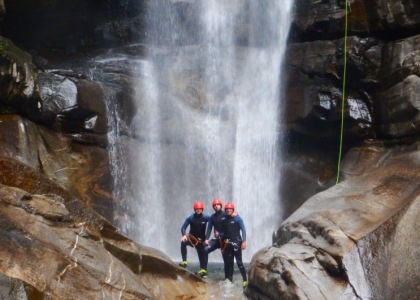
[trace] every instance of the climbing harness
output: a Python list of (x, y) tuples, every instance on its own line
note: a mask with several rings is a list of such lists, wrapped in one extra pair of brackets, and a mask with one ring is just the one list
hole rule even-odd
[(344, 67), (343, 82), (342, 103), (342, 112), (341, 125), (340, 146), (339, 153), (338, 166), (338, 170), (336, 184), (339, 184), (340, 170), (342, 151), (343, 140), (344, 122), (344, 109), (345, 97), (346, 79), (347, 57), (346, 53), (347, 49), (347, 43), (348, 21), (348, 0), (346, 0), (345, 19), (345, 31), (344, 46), (343, 50), (344, 54)]
[(227, 244), (228, 243), (224, 240), (220, 239), (219, 243), (220, 241), (221, 250), (222, 254), (224, 254)]
[[(193, 235), (189, 234), (188, 237), (189, 242), (193, 245), (194, 249), (201, 241), (201, 239), (199, 238), (194, 237)], [(194, 240), (195, 240), (195, 242), (191, 241)]]
[(228, 244), (232, 245), (235, 252), (239, 250), (239, 246), (236, 242), (232, 242), (228, 239), (221, 241), (221, 250), (223, 255), (225, 251)]

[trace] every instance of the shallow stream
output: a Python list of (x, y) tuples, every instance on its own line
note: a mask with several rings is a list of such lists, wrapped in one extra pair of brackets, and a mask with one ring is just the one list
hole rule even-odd
[[(225, 284), (224, 279), (224, 272), (223, 263), (209, 263), (208, 268), (208, 275), (205, 280), (207, 283), (207, 291), (210, 297), (209, 300), (238, 300), (247, 299), (244, 295), (244, 289), (242, 286), (242, 278), (238, 268), (237, 267), (235, 262), (234, 276), (233, 285), (229, 285)], [(199, 264), (194, 262), (188, 264), (187, 270), (193, 272), (199, 269)], [(248, 270), (248, 263), (244, 263), (247, 270)]]

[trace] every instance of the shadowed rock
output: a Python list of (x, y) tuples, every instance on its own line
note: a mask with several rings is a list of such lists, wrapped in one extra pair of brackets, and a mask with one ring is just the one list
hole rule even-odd
[[(286, 73), (285, 94), (287, 99), (294, 99), (287, 102), (284, 115), (283, 122), (287, 129), (292, 127), (294, 131), (302, 134), (336, 140), (340, 134), (342, 91), (342, 81), (344, 60), (343, 55), (343, 39), (331, 41), (320, 41), (289, 44), (285, 62), (290, 66)], [(382, 52), (383, 44), (379, 39), (369, 38), (349, 37), (347, 49), (347, 84), (344, 115), (346, 128), (346, 138), (352, 140), (359, 140), (365, 138), (371, 138), (375, 136), (372, 117), (371, 98), (367, 90), (371, 89), (372, 85), (378, 85), (382, 63)]]
[[(291, 66), (296, 67), (306, 74), (322, 76), (333, 76), (337, 78), (342, 78), (344, 59), (343, 55), (344, 39), (328, 41), (318, 41), (302, 43), (293, 43), (288, 46), (286, 58), (286, 63)], [(363, 82), (377, 82), (381, 65), (383, 41), (375, 38), (362, 38), (355, 36), (349, 36), (347, 43), (347, 66), (348, 78), (352, 81), (360, 80)]]
[(420, 75), (420, 35), (416, 35), (408, 38), (387, 44), (384, 49), (383, 61), (387, 63), (382, 67), (382, 72), (384, 79), (392, 84), (395, 84), (401, 81), (410, 75)]
[(36, 88), (35, 81), (36, 77), (35, 72), (35, 68), (32, 62), (31, 56), (17, 47), (9, 40), (3, 37), (0, 37), (0, 112), (9, 110), (12, 108), (21, 109), (23, 113), (35, 119), (40, 114), (41, 104), (38, 100), (33, 98)]
[[(401, 34), (404, 30), (410, 30), (418, 27), (420, 23), (420, 5), (418, 1), (414, 0), (398, 0), (386, 3), (381, 0), (357, 0), (349, 2), (348, 13), (348, 28), (350, 32), (361, 33), (379, 33), (383, 34), (390, 33), (396, 35)], [(306, 0), (298, 0), (295, 4), (295, 14), (293, 22), (293, 26), (296, 33), (291, 34), (299, 34), (309, 38), (330, 39), (342, 35), (345, 25), (345, 1), (328, 1)]]
[[(289, 69), (286, 88), (286, 97), (294, 100), (285, 104), (284, 118), (282, 120), (283, 130), (291, 128), (294, 132), (308, 136), (322, 138), (330, 140), (338, 140), (340, 133), (342, 110), (342, 88), (338, 87), (335, 82), (328, 78), (321, 78), (317, 76), (311, 77), (295, 69)], [(361, 89), (355, 88), (347, 88), (346, 93), (344, 111), (346, 139), (351, 140), (360, 140), (366, 138), (371, 138), (375, 136), (369, 95)]]
[(5, 13), (5, 9), (4, 0), (0, 0), (0, 21), (2, 21), (4, 17)]
[(417, 135), (420, 131), (420, 118), (419, 114), (420, 106), (420, 78), (415, 75), (411, 75), (402, 82), (394, 86), (388, 90), (375, 96), (376, 115), (377, 123), (379, 123), (378, 130), (384, 136), (396, 138), (413, 135)]
[(23, 282), (19, 280), (10, 278), (0, 273), (0, 298), (2, 299), (9, 300), (27, 300), (27, 293), (24, 286)]

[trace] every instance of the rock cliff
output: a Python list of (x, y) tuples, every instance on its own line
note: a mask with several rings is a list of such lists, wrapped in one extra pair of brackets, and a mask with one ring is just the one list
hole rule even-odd
[(410, 145), (386, 149), (373, 145), (350, 149), (343, 163), (343, 182), (314, 196), (307, 201), (285, 221), (273, 237), (273, 246), (262, 250), (254, 256), (250, 266), (250, 281), (252, 285), (248, 291), (251, 299), (418, 299), (418, 278), (412, 275), (418, 272), (419, 253), (408, 249), (417, 249), (416, 226), (420, 193), (418, 165), (419, 161), (419, 144)]
[[(286, 111), (283, 127), (288, 131), (290, 144), (286, 156), (290, 161), (284, 172), (288, 186), (282, 192), (286, 220), (273, 236), (273, 246), (263, 249), (253, 257), (250, 268), (250, 287), (247, 292), (250, 299), (418, 299), (419, 278), (414, 275), (418, 272), (420, 257), (417, 250), (416, 226), (420, 193), (418, 182), (419, 133), (418, 128), (419, 109), (418, 104), (418, 43), (420, 39), (420, 4), (414, 1), (349, 1), (349, 36), (346, 50), (343, 43), (345, 10), (345, 1), (325, 1), (297, 0), (286, 60), (287, 72), (285, 99)], [(343, 60), (343, 49), (347, 52), (347, 83), (344, 117), (344, 156), (340, 184), (333, 187), (338, 150), (341, 115)], [(306, 187), (299, 188), (302, 179)]]
[[(121, 5), (108, 5), (108, 1), (7, 1), (0, 0), (0, 19), (2, 27), (0, 41), (0, 241), (0, 299), (208, 299), (206, 288), (202, 280), (180, 268), (168, 257), (157, 250), (138, 245), (121, 234), (110, 222), (115, 222), (115, 208), (123, 202), (113, 192), (115, 182), (110, 164), (113, 149), (110, 140), (110, 132), (116, 125), (108, 105), (117, 105), (122, 120), (118, 125), (128, 135), (126, 128), (133, 116), (132, 103), (132, 78), (136, 75), (128, 62), (104, 64), (90, 58), (103, 56), (111, 46), (122, 45), (127, 42), (120, 34), (122, 29), (117, 26), (122, 19), (135, 23), (131, 14), (140, 15), (142, 2)], [(99, 72), (92, 74), (91, 69), (101, 68), (99, 79)]]
[[(281, 191), (285, 222), (273, 235), (273, 246), (263, 249), (254, 256), (249, 270), (250, 284), (246, 294), (252, 299), (418, 299), (419, 273), (418, 235), (413, 228), (418, 227), (420, 106), (418, 92), (420, 88), (420, 3), (415, 0), (349, 0), (349, 35), (347, 48), (343, 49), (345, 1), (296, 0), (283, 80), (284, 90), (284, 114), (280, 128), (282, 140), (288, 142), (282, 166), (283, 178)], [(114, 149), (110, 129), (118, 127), (117, 142), (129, 147), (143, 138), (132, 134), (134, 81), (147, 82), (126, 59), (105, 62), (107, 53), (130, 55), (152, 51), (142, 44), (153, 32), (143, 30), (151, 9), (160, 14), (161, 0), (146, 6), (146, 1), (64, 0), (0, 0), (1, 37), (0, 42), (0, 240), (0, 298), (23, 299), (57, 298), (76, 299), (81, 290), (88, 300), (106, 297), (124, 299), (206, 299), (205, 287), (197, 278), (189, 276), (158, 251), (137, 245), (117, 232), (113, 225), (116, 207), (130, 212), (112, 192), (115, 185), (109, 164)], [(162, 26), (168, 34), (156, 40), (158, 44), (196, 43), (194, 11), (195, 7), (191, 1), (171, 1), (167, 8), (181, 23), (162, 18)], [(215, 104), (207, 101), (196, 74), (190, 74), (194, 87), (177, 80), (159, 83), (173, 86), (186, 93), (186, 104), (196, 109), (205, 110)], [(334, 186), (341, 120), (342, 76), (345, 50), (348, 58), (345, 109), (344, 158), (340, 185)], [(251, 41), (239, 35), (238, 46), (258, 45), (258, 39)], [(109, 113), (109, 104), (119, 111), (117, 122)], [(238, 32), (246, 32), (246, 26), (238, 23)], [(176, 62), (162, 61), (174, 70)], [(174, 31), (179, 39), (172, 39)]]
[(80, 299), (81, 295), (86, 299), (108, 298), (113, 299), (173, 299), (185, 297), (195, 297), (205, 299), (205, 289), (200, 279), (190, 276), (159, 251), (138, 245), (122, 235), (107, 221), (98, 215), (64, 188), (27, 165), (11, 158), (1, 157), (0, 163), (0, 237), (2, 244), (0, 252), (0, 272), (13, 280), (2, 285), (5, 290), (9, 285), (9, 298), (14, 288), (11, 282), (16, 282), (25, 287), (26, 297), (18, 299)]
[[(344, 117), (344, 152), (367, 139), (380, 139), (390, 143), (410, 144), (418, 139), (418, 110), (416, 106), (416, 93), (418, 74), (418, 43), (420, 36), (419, 4), (412, 1), (396, 1), (389, 5), (380, 1), (349, 1), (349, 34), (346, 51), (347, 57), (347, 68), (346, 93)], [(284, 195), (288, 204), (284, 215), (285, 219), (308, 198), (309, 191), (320, 191), (332, 186), (332, 181), (325, 178), (326, 173), (332, 178), (335, 171), (330, 161), (337, 161), (341, 116), (342, 83), (344, 60), (343, 50), (344, 44), (344, 32), (345, 2), (311, 1), (303, 1), (297, 0), (295, 4), (294, 18), (286, 57), (285, 100), (286, 111), (282, 126), (289, 134), (289, 156), (293, 157), (294, 152), (307, 151), (312, 160), (304, 159), (292, 172), (296, 178), (313, 178), (306, 188), (295, 191), (286, 188)], [(316, 165), (324, 165), (322, 171), (316, 176), (310, 171)], [(321, 153), (314, 157), (312, 153)]]

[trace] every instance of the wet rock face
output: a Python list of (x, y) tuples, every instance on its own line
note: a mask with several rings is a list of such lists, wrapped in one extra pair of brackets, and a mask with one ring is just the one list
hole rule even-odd
[[(417, 96), (419, 69), (418, 45), (419, 41), (420, 5), (409, 0), (394, 1), (386, 4), (382, 1), (371, 1), (358, 0), (349, 2), (349, 34), (346, 51), (347, 61), (346, 86), (346, 96), (344, 100), (344, 154), (352, 147), (359, 146), (364, 140), (380, 138), (397, 143), (409, 144), (418, 140), (418, 121)], [(343, 89), (344, 43), (343, 37), (345, 10), (345, 1), (324, 1), (298, 0), (295, 4), (295, 10), (292, 29), (285, 62), (287, 67), (283, 84), (285, 88), (284, 118), (282, 120), (282, 129), (288, 132), (290, 139), (289, 152), (299, 152), (303, 156), (310, 158), (319, 141), (338, 152), (337, 146), (340, 142), (342, 89)], [(287, 171), (295, 175), (300, 173), (301, 180), (307, 181), (304, 170), (311, 164), (302, 165), (303, 158), (296, 166), (288, 169), (303, 172)], [(302, 195), (296, 194), (296, 198), (301, 199), (311, 191), (322, 189), (322, 185), (312, 184), (310, 189), (302, 189)], [(313, 175), (317, 178), (322, 177), (323, 170)], [(329, 158), (321, 160), (324, 165), (328, 164)], [(304, 147), (300, 140), (307, 140)]]
[[(417, 27), (420, 23), (420, 4), (414, 0), (398, 0), (386, 3), (381, 0), (356, 0), (349, 3), (349, 31), (356, 33), (374, 32), (393, 33), (398, 30), (409, 30)], [(322, 37), (335, 38), (341, 34), (345, 24), (345, 1), (327, 1), (305, 0), (297, 0), (295, 6), (295, 14), (293, 23), (295, 32), (291, 35), (302, 35), (308, 38), (313, 38), (322, 39)]]
[[(288, 66), (285, 72), (285, 96), (284, 111), (282, 119), (282, 129), (288, 132), (287, 156), (284, 171), (281, 195), (285, 209), (286, 218), (307, 199), (313, 195), (331, 186), (336, 173), (341, 131), (341, 119), (344, 114), (344, 154), (351, 146), (356, 146), (365, 139), (371, 139), (377, 136), (371, 91), (372, 87), (379, 84), (382, 61), (382, 49), (385, 45), (381, 40), (374, 38), (349, 37), (347, 51), (348, 61), (348, 75), (343, 115), (342, 110), (343, 96), (342, 92), (343, 56), (343, 40), (321, 41), (289, 44), (285, 62)], [(297, 189), (295, 184), (304, 186)]]
[[(32, 63), (31, 56), (18, 48), (5, 38), (0, 38), (0, 87), (4, 90), (0, 95), (0, 155), (16, 158), (54, 180), (79, 197), (109, 220), (113, 220), (113, 204), (121, 201), (112, 195), (113, 183), (107, 150), (108, 138), (106, 134), (111, 130), (106, 104), (113, 105), (119, 99), (125, 98), (131, 78), (127, 75), (117, 72), (109, 74), (104, 82), (90, 80), (83, 72), (76, 72), (71, 69), (37, 70)], [(133, 113), (128, 104), (124, 104), (127, 112)], [(117, 75), (117, 79), (111, 75)]]
[(387, 83), (392, 84), (400, 82), (410, 75), (420, 75), (420, 55), (419, 51), (420, 39), (420, 35), (416, 35), (408, 38), (390, 43), (388, 43), (384, 49), (384, 59), (387, 63), (383, 66), (382, 74)]
[(368, 146), (351, 150), (343, 163), (342, 169), (345, 179), (342, 183), (312, 197), (284, 222), (273, 238), (273, 246), (262, 250), (254, 256), (249, 269), (250, 281), (248, 293), (251, 299), (277, 299), (279, 294), (286, 299), (306, 298), (311, 299), (349, 299), (345, 297), (366, 299), (371, 297), (379, 299), (414, 299), (418, 293), (418, 278), (412, 279), (410, 275), (416, 272), (418, 265), (410, 266), (405, 262), (406, 269), (399, 271), (399, 266), (409, 254), (411, 263), (420, 261), (420, 254), (409, 250), (408, 239), (417, 236), (408, 228), (416, 219), (420, 197), (419, 173), (420, 157), (419, 144), (408, 147), (386, 149), (374, 146)]
[[(320, 41), (290, 44), (286, 56), (286, 63), (290, 66), (286, 80), (286, 97), (294, 100), (287, 104), (284, 122), (292, 123), (293, 131), (311, 136), (322, 136), (326, 138), (335, 139), (339, 134), (339, 128), (342, 114), (341, 110), (342, 98), (342, 85), (337, 84), (337, 80), (341, 80), (343, 72), (343, 59), (342, 55), (343, 39), (333, 41)], [(347, 139), (360, 140), (366, 138), (371, 138), (375, 136), (372, 113), (371, 97), (367, 92), (371, 84), (378, 83), (382, 60), (382, 50), (383, 44), (379, 39), (367, 38), (349, 37), (347, 49), (348, 61), (348, 85), (346, 91), (344, 116), (346, 121)]]
[(36, 78), (35, 68), (32, 62), (31, 56), (17, 47), (8, 39), (0, 37), (0, 89), (1, 93), (0, 98), (0, 110), (5, 110), (13, 108), (20, 109), (28, 115), (35, 116), (39, 113), (41, 106), (40, 102), (33, 97), (36, 90), (35, 80)]
[(38, 80), (40, 95), (43, 100), (43, 112), (51, 112), (56, 115), (61, 113), (62, 115), (65, 111), (77, 106), (77, 88), (74, 82), (68, 78), (60, 75), (47, 73), (43, 73), (38, 74)]
[[(194, 297), (205, 300), (205, 292), (199, 279), (188, 275), (160, 252), (136, 244), (119, 234), (114, 227), (61, 187), (29, 167), (14, 160), (1, 158), (0, 163), (1, 182), (0, 187), (0, 238), (2, 245), (0, 252), (0, 272), (23, 282), (33, 288), (32, 292), (42, 297), (77, 299), (82, 295), (86, 299), (97, 299), (103, 297), (126, 299), (174, 299), (178, 297)], [(0, 277), (2, 283), (8, 278)], [(7, 282), (0, 285), (8, 288)], [(0, 293), (5, 289), (0, 287)], [(4, 185), (6, 183), (16, 187)]]
[(45, 119), (49, 118), (52, 125), (57, 131), (70, 132), (81, 132), (106, 133), (110, 130), (107, 117), (106, 102), (110, 102), (113, 92), (112, 90), (96, 82), (62, 75), (49, 72), (39, 72), (37, 80), (43, 105), (42, 112)]
[(1, 299), (7, 299), (27, 300), (28, 296), (23, 283), (21, 281), (14, 279), (8, 277), (3, 274), (0, 274), (0, 295)]
[(388, 221), (372, 234), (361, 240), (358, 247), (362, 257), (362, 265), (367, 270), (366, 275), (368, 279), (367, 283), (371, 290), (373, 295), (379, 299), (414, 299), (418, 298), (419, 288), (418, 273), (420, 268), (418, 251), (412, 251), (419, 248), (419, 234), (417, 230), (412, 230), (416, 225), (419, 219), (419, 215), (420, 201), (417, 199), (398, 215)]
[(113, 220), (113, 203), (120, 201), (112, 196), (112, 178), (110, 172), (109, 160), (107, 150), (100, 147), (83, 145), (79, 143), (73, 143), (73, 136), (65, 137), (61, 136), (18, 116), (0, 116), (0, 156), (14, 158), (42, 173), (49, 178), (60, 184), (82, 200), (87, 204), (109, 220)]
[[(299, 68), (303, 73), (321, 76), (326, 76), (331, 75), (337, 78), (342, 78), (344, 60), (343, 56), (344, 38), (339, 40), (323, 41), (318, 41), (302, 43), (294, 43), (289, 45), (286, 57), (287, 64), (291, 66)], [(362, 38), (355, 36), (349, 36), (347, 43), (347, 54), (348, 74), (352, 81), (360, 80), (369, 82), (372, 81), (378, 81), (379, 72), (381, 65), (382, 52), (383, 42), (376, 38)]]
[(375, 96), (376, 114), (377, 121), (379, 124), (378, 129), (383, 136), (398, 138), (406, 136), (418, 135), (420, 128), (420, 118), (419, 114), (420, 104), (420, 78), (415, 75), (411, 75), (404, 80), (403, 82), (399, 83), (388, 90)]
[[(108, 154), (105, 148), (108, 144), (106, 133), (110, 130), (106, 103), (115, 98), (115, 91), (104, 84), (90, 80), (84, 75), (68, 70), (41, 71), (36, 69), (32, 63), (31, 56), (18, 48), (7, 39), (0, 37), (0, 87), (3, 91), (0, 97), (0, 155), (16, 158), (59, 183), (83, 200), (109, 220), (113, 220), (113, 203), (120, 201), (111, 195), (113, 187)], [(33, 123), (26, 118), (43, 125), (47, 125), (48, 129)], [(24, 117), (9, 114), (19, 114)]]
[(419, 65), (418, 46), (420, 35), (411, 37), (386, 44), (384, 50), (383, 61), (385, 62), (381, 71), (381, 78), (382, 80), (377, 92), (373, 96), (373, 104), (374, 116), (377, 124), (376, 128), (379, 136), (386, 138), (394, 138), (403, 139), (407, 137), (414, 137), (418, 135), (418, 102), (417, 98), (419, 81)]
[(280, 165), (281, 177), (280, 192), (282, 204), (282, 219), (285, 220), (305, 202), (310, 197), (330, 187), (334, 184), (335, 176), (337, 170), (338, 150), (338, 144), (330, 144), (321, 139), (310, 139), (306, 136), (300, 135), (298, 136), (291, 136), (290, 145)]
[(113, 90), (99, 83), (76, 77), (71, 73), (62, 75), (51, 72), (43, 72), (36, 69), (32, 62), (31, 56), (17, 47), (7, 39), (0, 36), (0, 113), (5, 114), (15, 113), (20, 114), (38, 123), (52, 127), (57, 131), (70, 132), (81, 132), (106, 133), (110, 130), (107, 117), (106, 102), (115, 95)]

